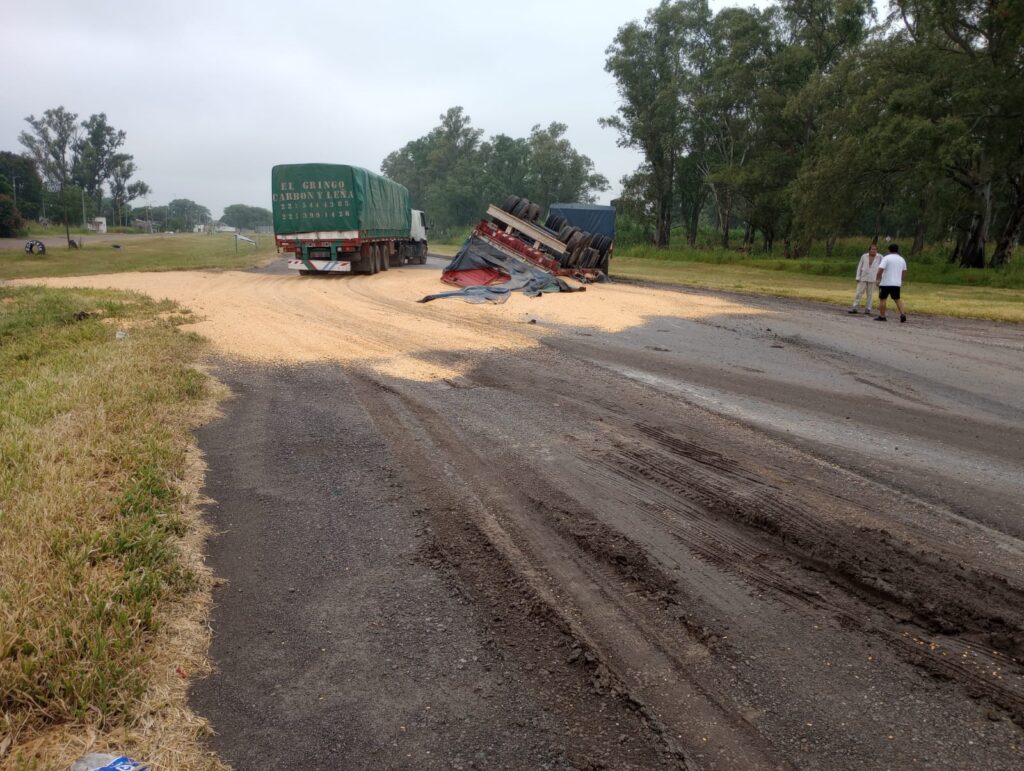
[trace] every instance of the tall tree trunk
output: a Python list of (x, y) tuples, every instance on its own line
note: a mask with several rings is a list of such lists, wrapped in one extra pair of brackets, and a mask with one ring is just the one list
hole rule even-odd
[(729, 226), (731, 218), (731, 204), (724, 211), (720, 219), (722, 236), (721, 241), (723, 249), (728, 249), (730, 246), (730, 237)]
[(670, 242), (671, 224), (674, 199), (674, 177), (675, 155), (670, 153), (667, 163), (663, 169), (654, 168), (654, 185), (657, 198), (655, 245), (660, 248), (668, 247)]
[(1014, 194), (1012, 204), (1002, 233), (999, 238), (989, 263), (989, 267), (999, 267), (1010, 263), (1013, 254), (1024, 232), (1024, 173), (1011, 178), (1010, 183)]
[(977, 268), (983, 268), (985, 264), (985, 248), (987, 240), (992, 208), (991, 181), (985, 181), (976, 188), (976, 208), (972, 216), (970, 225), (959, 256), (960, 267)]
[(919, 198), (918, 205), (918, 212), (913, 243), (910, 253), (913, 256), (920, 255), (924, 248), (927, 229), (927, 217), (929, 205), (929, 196), (924, 192)]
[(695, 247), (698, 235), (700, 220), (700, 215), (704, 207), (707, 195), (706, 191), (697, 195), (691, 205), (687, 214), (687, 242), (690, 247)]
[(832, 257), (834, 249), (837, 239), (837, 234), (833, 234), (827, 238), (826, 243), (826, 256), (830, 258)]
[(661, 248), (668, 247), (670, 242), (672, 203), (672, 199), (671, 194), (660, 196), (658, 202), (657, 221), (656, 226), (655, 245)]
[(886, 201), (881, 201), (877, 209), (876, 213), (873, 237), (871, 243), (877, 246), (881, 234), (883, 213), (886, 205)]
[(774, 233), (773, 228), (768, 228), (762, 229), (763, 239), (763, 249), (765, 253), (771, 253), (773, 249)]
[(61, 198), (65, 223), (67, 246), (71, 247), (69, 219), (66, 195), (64, 186), (62, 183), (60, 188)]
[(746, 224), (745, 228), (743, 241), (741, 249), (745, 253), (751, 250), (754, 233), (754, 229), (749, 220)]

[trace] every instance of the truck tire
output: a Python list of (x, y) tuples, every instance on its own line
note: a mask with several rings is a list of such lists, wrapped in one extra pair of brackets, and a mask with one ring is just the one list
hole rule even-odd
[(417, 257), (417, 264), (421, 265), (425, 265), (427, 262), (428, 250), (428, 246), (426, 242), (421, 243), (418, 247), (421, 253)]
[(531, 204), (528, 199), (520, 199), (509, 213), (518, 218), (523, 218), (523, 216)]
[(584, 236), (582, 232), (575, 228), (573, 228), (573, 232), (566, 242), (566, 251), (571, 253), (576, 250), (583, 240)]
[(553, 215), (547, 218), (545, 225), (548, 229), (557, 234), (567, 223), (564, 217)]
[(390, 262), (386, 245), (382, 244), (378, 244), (379, 267), (381, 271), (385, 271), (389, 270)]
[(539, 204), (531, 203), (527, 209), (526, 215), (525, 217), (528, 221), (536, 223), (539, 218), (541, 211)]
[(513, 195), (509, 195), (505, 199), (500, 208), (505, 211), (510, 213), (515, 206), (521, 199), (517, 196)]

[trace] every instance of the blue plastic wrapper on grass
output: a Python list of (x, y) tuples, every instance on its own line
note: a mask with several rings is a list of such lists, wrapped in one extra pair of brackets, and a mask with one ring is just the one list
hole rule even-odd
[(107, 753), (90, 753), (76, 760), (71, 766), (69, 771), (148, 771), (148, 767), (142, 763), (123, 756), (117, 756)]

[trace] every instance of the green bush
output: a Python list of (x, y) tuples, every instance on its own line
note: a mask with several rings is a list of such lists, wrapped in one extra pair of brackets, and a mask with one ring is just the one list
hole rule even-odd
[(24, 225), (24, 221), (13, 200), (10, 196), (0, 194), (0, 237), (17, 237), (23, 233)]

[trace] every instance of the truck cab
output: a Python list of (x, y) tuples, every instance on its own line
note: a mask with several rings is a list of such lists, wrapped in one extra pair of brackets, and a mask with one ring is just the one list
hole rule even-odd
[(422, 242), (425, 246), (427, 242), (427, 231), (428, 229), (424, 212), (413, 209), (411, 220), (411, 230), (410, 237), (413, 242)]

